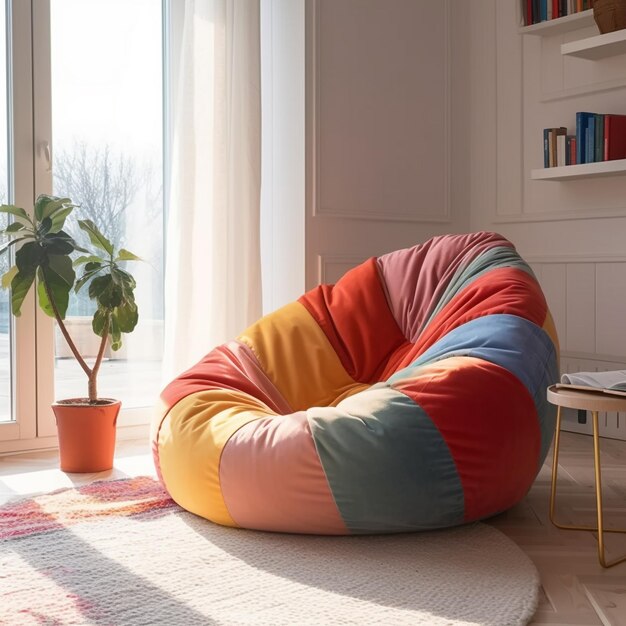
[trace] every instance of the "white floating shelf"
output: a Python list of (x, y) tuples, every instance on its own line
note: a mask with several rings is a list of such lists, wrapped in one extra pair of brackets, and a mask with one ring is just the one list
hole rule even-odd
[(599, 35), (567, 43), (561, 45), (561, 54), (591, 60), (597, 60), (617, 55), (626, 53), (626, 28), (613, 32)]
[(586, 178), (621, 175), (626, 175), (626, 159), (615, 160), (585, 164), (535, 169), (531, 170), (531, 179), (535, 180), (558, 181), (569, 180), (579, 178)]
[(572, 31), (594, 25), (593, 10), (590, 9), (582, 12), (572, 14), (567, 16), (541, 22), (528, 26), (520, 27), (519, 32), (523, 34), (541, 36), (549, 36)]

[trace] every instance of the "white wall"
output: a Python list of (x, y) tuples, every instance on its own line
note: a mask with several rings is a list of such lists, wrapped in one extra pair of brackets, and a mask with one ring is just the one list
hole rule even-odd
[(465, 231), (470, 227), (467, 199), (468, 171), (459, 164), (467, 159), (467, 123), (462, 94), (466, 92), (466, 56), (460, 50), (467, 50), (467, 3), (461, 0), (393, 0), (307, 0), (307, 105), (306, 280), (309, 287), (321, 282), (333, 282), (348, 269), (369, 257), (414, 244), (440, 233)]
[[(560, 335), (563, 371), (626, 368), (626, 177), (587, 179), (564, 182), (530, 181), (529, 170), (543, 165), (542, 128), (566, 125), (574, 133), (576, 111), (626, 114), (626, 55), (596, 62), (560, 56), (560, 43), (597, 34), (596, 26), (566, 34), (544, 38), (519, 35), (520, 0), (472, 0), (468, 26), (470, 35), (468, 54), (470, 67), (468, 98), (470, 133), (470, 158), (467, 163), (471, 182), (469, 198), (472, 230), (497, 230), (509, 238), (533, 266), (546, 293)], [(626, 430), (626, 416), (608, 415), (604, 433), (621, 438)]]

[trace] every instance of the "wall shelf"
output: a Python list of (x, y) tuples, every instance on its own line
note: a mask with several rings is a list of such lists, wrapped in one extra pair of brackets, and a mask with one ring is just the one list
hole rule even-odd
[(572, 56), (589, 60), (597, 60), (617, 55), (626, 53), (626, 28), (613, 32), (599, 35), (567, 43), (561, 45), (561, 54), (567, 56)]
[(531, 180), (557, 181), (570, 180), (580, 178), (590, 178), (608, 176), (626, 175), (626, 159), (607, 161), (585, 164), (545, 168), (535, 169), (531, 170)]
[(563, 17), (545, 21), (528, 26), (520, 27), (519, 32), (526, 35), (547, 36), (564, 33), (594, 25), (593, 10), (589, 9), (584, 11)]

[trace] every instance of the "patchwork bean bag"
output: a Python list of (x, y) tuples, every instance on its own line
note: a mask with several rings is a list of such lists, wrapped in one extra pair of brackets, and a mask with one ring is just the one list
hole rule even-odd
[(223, 525), (274, 531), (327, 534), (390, 533), (447, 527), (491, 516), (516, 504), (528, 491), (547, 454), (554, 426), (554, 408), (546, 402), (545, 388), (557, 380), (557, 336), (546, 302), (532, 271), (506, 239), (495, 233), (439, 236), (423, 244), (366, 261), (349, 272), (334, 285), (322, 285), (254, 324), (234, 340), (213, 350), (203, 360), (172, 382), (162, 393), (162, 410), (153, 427), (154, 457), (159, 476), (174, 500), (193, 513)]

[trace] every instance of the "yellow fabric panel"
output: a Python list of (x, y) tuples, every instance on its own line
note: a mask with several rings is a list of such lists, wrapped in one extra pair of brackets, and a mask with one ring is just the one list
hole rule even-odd
[(236, 526), (225, 505), (219, 481), (219, 467), (222, 450), (229, 439), (239, 428), (252, 421), (273, 414), (266, 405), (246, 394), (234, 391), (217, 389), (195, 393), (179, 401), (170, 411), (162, 423), (158, 438), (159, 463), (166, 487), (175, 501), (187, 510), (223, 525)]
[(263, 318), (244, 332), (238, 339), (250, 347), (257, 357), (264, 371), (290, 405), (293, 411), (304, 410), (314, 406), (330, 406), (337, 396), (345, 393), (355, 384), (355, 380), (350, 377), (323, 331), (303, 305), (298, 302), (294, 302)]
[(560, 372), (560, 349), (558, 337), (554, 321), (552, 316), (549, 310), (547, 312), (546, 319), (543, 326), (543, 330), (547, 333), (553, 342), (555, 347), (557, 358), (557, 366)]

